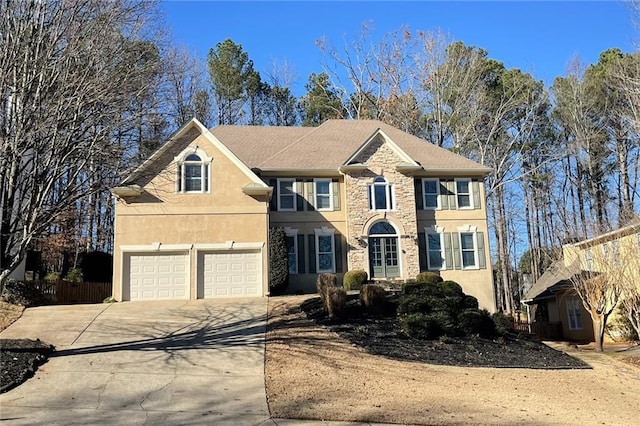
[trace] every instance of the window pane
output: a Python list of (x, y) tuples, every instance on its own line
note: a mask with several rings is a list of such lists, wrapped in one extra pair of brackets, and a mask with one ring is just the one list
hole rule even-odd
[(186, 161), (193, 161), (200, 162), (201, 160), (201, 159), (198, 155), (194, 154), (190, 154), (185, 160)]
[(291, 181), (279, 181), (279, 193), (283, 195), (289, 195), (293, 194), (293, 182)]
[(316, 181), (316, 194), (323, 195), (330, 195), (330, 181)]
[(375, 207), (376, 210), (384, 210), (388, 209), (387, 198), (386, 199), (387, 185), (374, 185)]
[(431, 250), (437, 250), (437, 251), (441, 250), (441, 244), (440, 235), (436, 234), (428, 234), (428, 249)]
[(280, 198), (280, 208), (285, 209), (293, 209), (294, 207), (294, 198), (291, 196), (285, 196), (281, 195)]
[(462, 233), (461, 235), (460, 233), (461, 242), (461, 246), (463, 250), (474, 250), (473, 235), (472, 233)]
[(371, 228), (369, 232), (370, 235), (394, 235), (397, 233), (396, 232), (392, 225), (387, 222), (376, 222)]
[(202, 183), (201, 176), (201, 165), (184, 165), (185, 175), (185, 191), (199, 191), (202, 189), (201, 185)]
[(318, 252), (321, 253), (331, 253), (332, 251), (332, 236), (319, 236), (318, 239)]
[(438, 268), (442, 267), (443, 261), (441, 254), (439, 251), (430, 251), (429, 254), (429, 265), (433, 268)]
[(463, 180), (461, 181), (456, 181), (457, 188), (457, 192), (460, 193), (468, 194), (469, 192), (469, 181), (465, 181)]
[(470, 207), (470, 196), (468, 195), (460, 195), (459, 193), (458, 198), (458, 206), (461, 207)]
[(331, 254), (321, 254), (318, 256), (319, 264), (319, 270), (324, 271), (334, 270), (333, 269), (333, 255)]
[(474, 253), (473, 251), (464, 251), (462, 253), (463, 267), (468, 267), (475, 266), (475, 262)]
[(425, 207), (430, 208), (437, 208), (438, 205), (437, 200), (437, 195), (427, 195), (429, 194), (425, 195)]
[(426, 180), (428, 181), (424, 181), (424, 190), (425, 194), (437, 194), (437, 192), (438, 182), (434, 180)]
[(316, 198), (316, 208), (319, 209), (330, 209), (331, 207), (331, 199), (329, 196), (325, 195), (318, 195)]

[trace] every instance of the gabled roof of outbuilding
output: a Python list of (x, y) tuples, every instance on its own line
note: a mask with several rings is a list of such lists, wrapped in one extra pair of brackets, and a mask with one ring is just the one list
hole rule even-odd
[(409, 158), (426, 170), (441, 171), (455, 171), (477, 175), (486, 175), (490, 169), (445, 149), (377, 120), (329, 120), (317, 127), (230, 126), (225, 124), (211, 129), (211, 133), (223, 143), (249, 167), (264, 170), (335, 170), (344, 165), (369, 142), (379, 135), (396, 147)]

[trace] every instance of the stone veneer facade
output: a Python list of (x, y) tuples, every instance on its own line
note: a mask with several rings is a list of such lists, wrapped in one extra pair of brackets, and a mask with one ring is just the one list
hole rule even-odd
[[(403, 161), (386, 141), (382, 135), (378, 135), (353, 161), (367, 165), (365, 170), (357, 172), (350, 172), (345, 175), (345, 180), (348, 233), (347, 237), (348, 245), (348, 269), (363, 269), (370, 272), (369, 267), (368, 240), (367, 235), (371, 226), (378, 221), (385, 220), (392, 224), (398, 230), (399, 238), (398, 245), (401, 270), (399, 279), (405, 279), (415, 277), (419, 272), (419, 253), (418, 248), (416, 206), (413, 177), (402, 173), (396, 170), (396, 166)], [(369, 187), (377, 176), (383, 176), (393, 188), (394, 209), (390, 211), (373, 211), (369, 209), (368, 199)]]

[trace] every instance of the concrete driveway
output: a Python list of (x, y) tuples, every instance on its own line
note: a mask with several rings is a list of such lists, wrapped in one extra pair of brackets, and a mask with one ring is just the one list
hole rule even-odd
[(130, 302), (110, 304), (40, 307), (27, 309), (19, 320), (0, 334), (1, 338), (38, 338), (55, 346), (57, 350), (45, 365), (40, 367), (35, 376), (16, 388), (0, 396), (0, 420), (8, 424), (175, 424), (257, 425), (263, 423), (270, 424), (264, 384), (264, 359), (267, 298), (154, 302)]

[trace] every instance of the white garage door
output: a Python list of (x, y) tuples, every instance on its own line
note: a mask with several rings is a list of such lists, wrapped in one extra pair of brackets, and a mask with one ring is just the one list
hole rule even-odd
[(129, 300), (133, 301), (150, 300), (189, 299), (188, 255), (184, 253), (165, 253), (161, 254), (129, 254)]
[(261, 271), (261, 251), (227, 251), (211, 253), (201, 253), (198, 262), (200, 270), (199, 274), (203, 298), (226, 297), (262, 296)]

